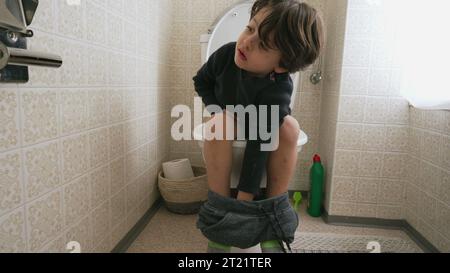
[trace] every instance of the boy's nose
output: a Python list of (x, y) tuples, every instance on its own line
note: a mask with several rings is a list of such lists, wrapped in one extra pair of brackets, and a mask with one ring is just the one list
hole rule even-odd
[(255, 42), (255, 39), (252, 35), (251, 37), (247, 37), (244, 41), (244, 48), (248, 51), (250, 51), (252, 49)]

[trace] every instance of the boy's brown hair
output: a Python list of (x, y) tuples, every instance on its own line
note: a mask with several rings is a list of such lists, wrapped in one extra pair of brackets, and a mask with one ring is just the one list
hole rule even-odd
[(268, 15), (262, 23), (261, 21), (258, 31), (259, 37), (265, 46), (271, 49), (278, 49), (281, 53), (280, 67), (287, 69), (289, 73), (293, 73), (304, 70), (318, 59), (323, 49), (325, 41), (324, 25), (319, 13), (313, 8), (305, 3), (300, 3), (299, 0), (257, 0), (254, 4), (251, 11), (251, 20), (261, 10), (265, 8), (269, 8)]

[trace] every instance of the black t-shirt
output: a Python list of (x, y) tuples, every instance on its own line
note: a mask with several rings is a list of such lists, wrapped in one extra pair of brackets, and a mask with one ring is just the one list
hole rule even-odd
[[(206, 106), (219, 105), (224, 111), (227, 105), (241, 105), (245, 107), (252, 105), (258, 106), (265, 105), (268, 107), (268, 116), (267, 120), (268, 132), (271, 132), (271, 105), (279, 105), (279, 123), (281, 128), (283, 121), (286, 116), (291, 114), (290, 106), (293, 89), (293, 82), (288, 72), (284, 73), (271, 73), (263, 78), (251, 76), (248, 72), (238, 67), (234, 62), (236, 42), (232, 42), (223, 46), (215, 52), (201, 68), (193, 79), (196, 92), (197, 92)], [(248, 140), (238, 189), (242, 191), (255, 194), (259, 191), (261, 179), (266, 167), (267, 160), (270, 153), (261, 150), (261, 143), (267, 143), (270, 141), (262, 141), (258, 136), (258, 140)], [(259, 124), (259, 121), (250, 121)]]

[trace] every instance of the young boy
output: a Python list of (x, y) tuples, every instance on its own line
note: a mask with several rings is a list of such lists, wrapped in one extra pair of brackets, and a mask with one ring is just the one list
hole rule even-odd
[[(235, 219), (224, 221), (227, 210), (241, 206), (264, 208), (266, 214), (269, 202), (278, 203), (286, 202), (288, 184), (294, 173), (297, 160), (297, 142), (300, 130), (297, 121), (290, 116), (291, 112), (290, 106), (293, 84), (289, 74), (303, 70), (315, 62), (323, 49), (324, 41), (323, 24), (316, 10), (304, 3), (293, 0), (257, 0), (253, 5), (249, 24), (236, 42), (226, 44), (214, 53), (193, 79), (196, 90), (206, 106), (219, 105), (223, 112), (210, 111), (213, 115), (209, 121), (222, 120), (224, 127), (214, 129), (223, 133), (224, 140), (205, 141), (204, 151), (210, 191), (209, 204), (205, 204), (199, 216), (198, 226), (211, 241), (209, 245), (209, 252), (228, 252), (230, 248), (220, 243), (230, 241), (233, 236), (237, 238), (236, 233), (216, 236), (211, 231), (223, 224), (222, 229), (231, 227), (222, 222), (237, 223)], [(237, 200), (248, 203), (238, 203), (225, 199), (230, 197), (230, 178), (232, 158), (232, 140), (226, 140), (226, 131), (232, 127), (236, 128), (236, 116), (232, 113), (224, 111), (227, 105), (246, 107), (250, 105), (260, 106), (264, 105), (268, 107), (267, 123), (269, 131), (273, 128), (280, 128), (277, 133), (279, 141), (278, 149), (272, 152), (264, 151), (260, 148), (264, 142), (258, 134), (256, 141), (248, 139), (239, 183)], [(251, 202), (259, 192), (261, 179), (267, 167), (268, 175), (267, 202), (263, 203)], [(263, 252), (277, 252), (282, 244), (277, 241), (262, 242)], [(279, 127), (274, 127), (271, 123), (271, 108), (274, 104), (279, 107)], [(249, 120), (245, 118), (245, 131), (247, 139), (249, 122), (259, 124), (259, 113), (258, 120)], [(273, 221), (269, 221), (278, 235), (284, 233), (283, 228), (277, 228)], [(270, 218), (277, 211), (270, 211), (266, 216)], [(295, 220), (290, 213), (290, 222), (292, 231), (292, 224)], [(249, 232), (242, 232), (242, 236), (251, 236)], [(272, 234), (260, 238), (272, 238)], [(250, 209), (247, 213), (260, 211)], [(261, 221), (255, 225), (262, 226)], [(217, 208), (222, 205), (227, 208)]]

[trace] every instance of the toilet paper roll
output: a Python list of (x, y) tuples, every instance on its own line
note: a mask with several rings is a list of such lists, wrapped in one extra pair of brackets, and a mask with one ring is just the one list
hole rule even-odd
[(166, 179), (175, 180), (185, 180), (194, 178), (194, 175), (192, 167), (190, 162), (189, 159), (179, 159), (163, 163), (163, 168), (164, 176)]

